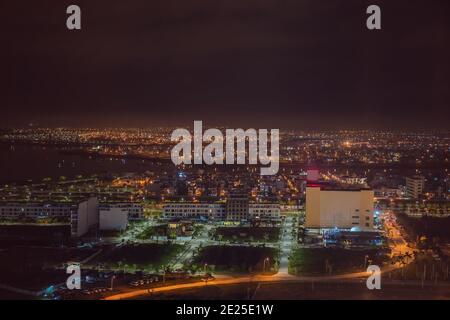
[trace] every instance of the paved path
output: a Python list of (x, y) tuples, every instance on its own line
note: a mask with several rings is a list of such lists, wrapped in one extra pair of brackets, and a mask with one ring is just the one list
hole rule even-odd
[(288, 216), (283, 223), (281, 230), (280, 256), (280, 263), (279, 267), (278, 272), (275, 276), (286, 276), (291, 277), (288, 272), (289, 261), (289, 257), (292, 251), (294, 244), (295, 240), (292, 235), (292, 228), (293, 224), (292, 220), (293, 220), (291, 216)]

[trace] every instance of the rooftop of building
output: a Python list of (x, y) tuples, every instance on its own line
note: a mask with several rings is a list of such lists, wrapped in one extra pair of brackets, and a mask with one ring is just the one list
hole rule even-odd
[(333, 182), (318, 182), (320, 181), (313, 183), (308, 183), (307, 186), (309, 188), (320, 188), (321, 191), (368, 191), (373, 190), (372, 188), (365, 186), (358, 185), (342, 184), (337, 183)]

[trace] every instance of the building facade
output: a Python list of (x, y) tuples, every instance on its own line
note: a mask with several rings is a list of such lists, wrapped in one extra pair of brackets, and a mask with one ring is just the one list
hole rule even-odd
[(87, 233), (92, 228), (98, 226), (98, 201), (96, 197), (91, 197), (83, 201), (77, 203), (71, 202), (46, 202), (40, 203), (18, 202), (8, 202), (0, 204), (0, 218), (19, 220), (22, 219), (37, 219), (50, 218), (61, 219), (63, 223), (70, 223), (71, 235), (74, 237), (79, 237)]
[(308, 186), (306, 190), (306, 228), (330, 229), (333, 228), (346, 229), (350, 229), (354, 228), (362, 230), (372, 230), (374, 223), (374, 194), (373, 190), (365, 189), (329, 189), (318, 186)]
[(80, 237), (84, 235), (92, 229), (98, 228), (99, 220), (99, 206), (98, 201), (96, 197), (92, 197), (88, 199), (79, 203), (78, 206), (78, 210), (72, 212), (70, 217), (71, 233), (72, 237)]
[(249, 205), (249, 216), (251, 220), (255, 219), (268, 220), (276, 220), (280, 218), (280, 205), (276, 204), (256, 203), (252, 203), (250, 204)]
[(106, 203), (102, 203), (99, 207), (100, 211), (104, 211), (104, 215), (106, 212), (110, 210), (117, 209), (122, 211), (127, 212), (128, 220), (131, 221), (138, 221), (143, 219), (143, 206), (141, 203), (135, 202), (110, 202)]
[(110, 204), (102, 204), (99, 208), (99, 230), (125, 230), (128, 224), (130, 211), (128, 207), (122, 205)]
[(413, 218), (431, 217), (436, 218), (445, 218), (450, 217), (450, 200), (432, 200), (418, 201), (410, 199), (395, 199), (397, 200), (390, 201), (382, 200), (378, 201), (378, 205), (381, 210), (388, 210), (398, 214), (405, 214)]
[(33, 219), (40, 218), (55, 218), (66, 219), (70, 218), (71, 214), (78, 210), (78, 203), (57, 203), (53, 202), (41, 203), (19, 202), (5, 202), (0, 204), (0, 218), (12, 219), (29, 218)]
[(163, 208), (163, 214), (164, 218), (169, 219), (181, 218), (192, 219), (201, 219), (201, 218), (213, 220), (223, 220), (225, 217), (225, 213), (226, 207), (224, 203), (188, 203), (180, 202), (178, 203), (166, 203)]
[(247, 193), (233, 192), (229, 194), (226, 203), (226, 220), (235, 221), (249, 220), (249, 197)]
[(406, 196), (413, 199), (417, 199), (418, 198), (423, 194), (425, 185), (425, 176), (416, 175), (411, 177), (406, 177)]
[[(227, 211), (228, 205), (224, 203), (204, 203), (180, 202), (178, 203), (166, 203), (163, 208), (163, 217), (166, 219), (204, 219), (220, 221), (227, 220), (231, 220)], [(278, 204), (258, 203), (247, 203), (248, 208), (245, 215), (248, 219), (275, 220), (280, 219), (280, 207)]]

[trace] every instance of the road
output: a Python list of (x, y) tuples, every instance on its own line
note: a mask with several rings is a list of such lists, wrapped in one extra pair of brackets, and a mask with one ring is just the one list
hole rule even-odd
[(285, 220), (282, 225), (281, 231), (280, 254), (280, 263), (278, 273), (273, 276), (280, 277), (286, 276), (291, 277), (288, 272), (289, 260), (290, 252), (291, 254), (295, 241), (293, 238), (292, 232), (293, 222), (292, 223), (293, 218), (289, 215)]
[[(391, 257), (402, 255), (406, 255), (413, 256), (414, 249), (411, 244), (409, 244), (404, 238), (397, 223), (396, 222), (394, 214), (389, 211), (385, 211), (382, 216), (385, 222), (384, 226), (390, 240)], [(409, 263), (412, 262), (412, 258), (403, 262)], [(399, 262), (395, 263), (399, 267), (404, 266)]]
[[(323, 277), (305, 276), (299, 276), (285, 275), (278, 273), (274, 275), (267, 276), (263, 275), (237, 277), (233, 278), (221, 278), (208, 282), (215, 286), (239, 284), (245, 283), (258, 282), (266, 283), (271, 282), (297, 281), (316, 282), (322, 282), (351, 279), (367, 278), (370, 273), (362, 272), (330, 276)], [(199, 288), (209, 285), (203, 281), (199, 281), (197, 282), (171, 285), (149, 289), (141, 289), (123, 293), (116, 294), (105, 298), (105, 300), (118, 300), (135, 298), (137, 297), (154, 293), (168, 292), (177, 290)]]

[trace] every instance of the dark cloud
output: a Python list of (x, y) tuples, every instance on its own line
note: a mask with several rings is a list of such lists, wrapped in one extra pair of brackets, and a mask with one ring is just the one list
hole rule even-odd
[[(446, 0), (375, 1), (382, 7), (382, 30), (370, 32), (365, 27), (365, 8), (374, 1), (352, 0), (247, 0), (147, 1), (141, 0), (119, 1), (18, 1), (6, 0), (1, 5), (1, 36), (2, 48), (0, 55), (3, 125), (24, 124), (32, 120), (51, 125), (125, 125), (184, 124), (199, 119), (212, 123), (248, 126), (331, 128), (336, 127), (415, 127), (448, 128), (450, 71), (449, 63), (450, 3)], [(82, 7), (82, 30), (73, 32), (65, 29), (65, 7), (75, 2)]]

